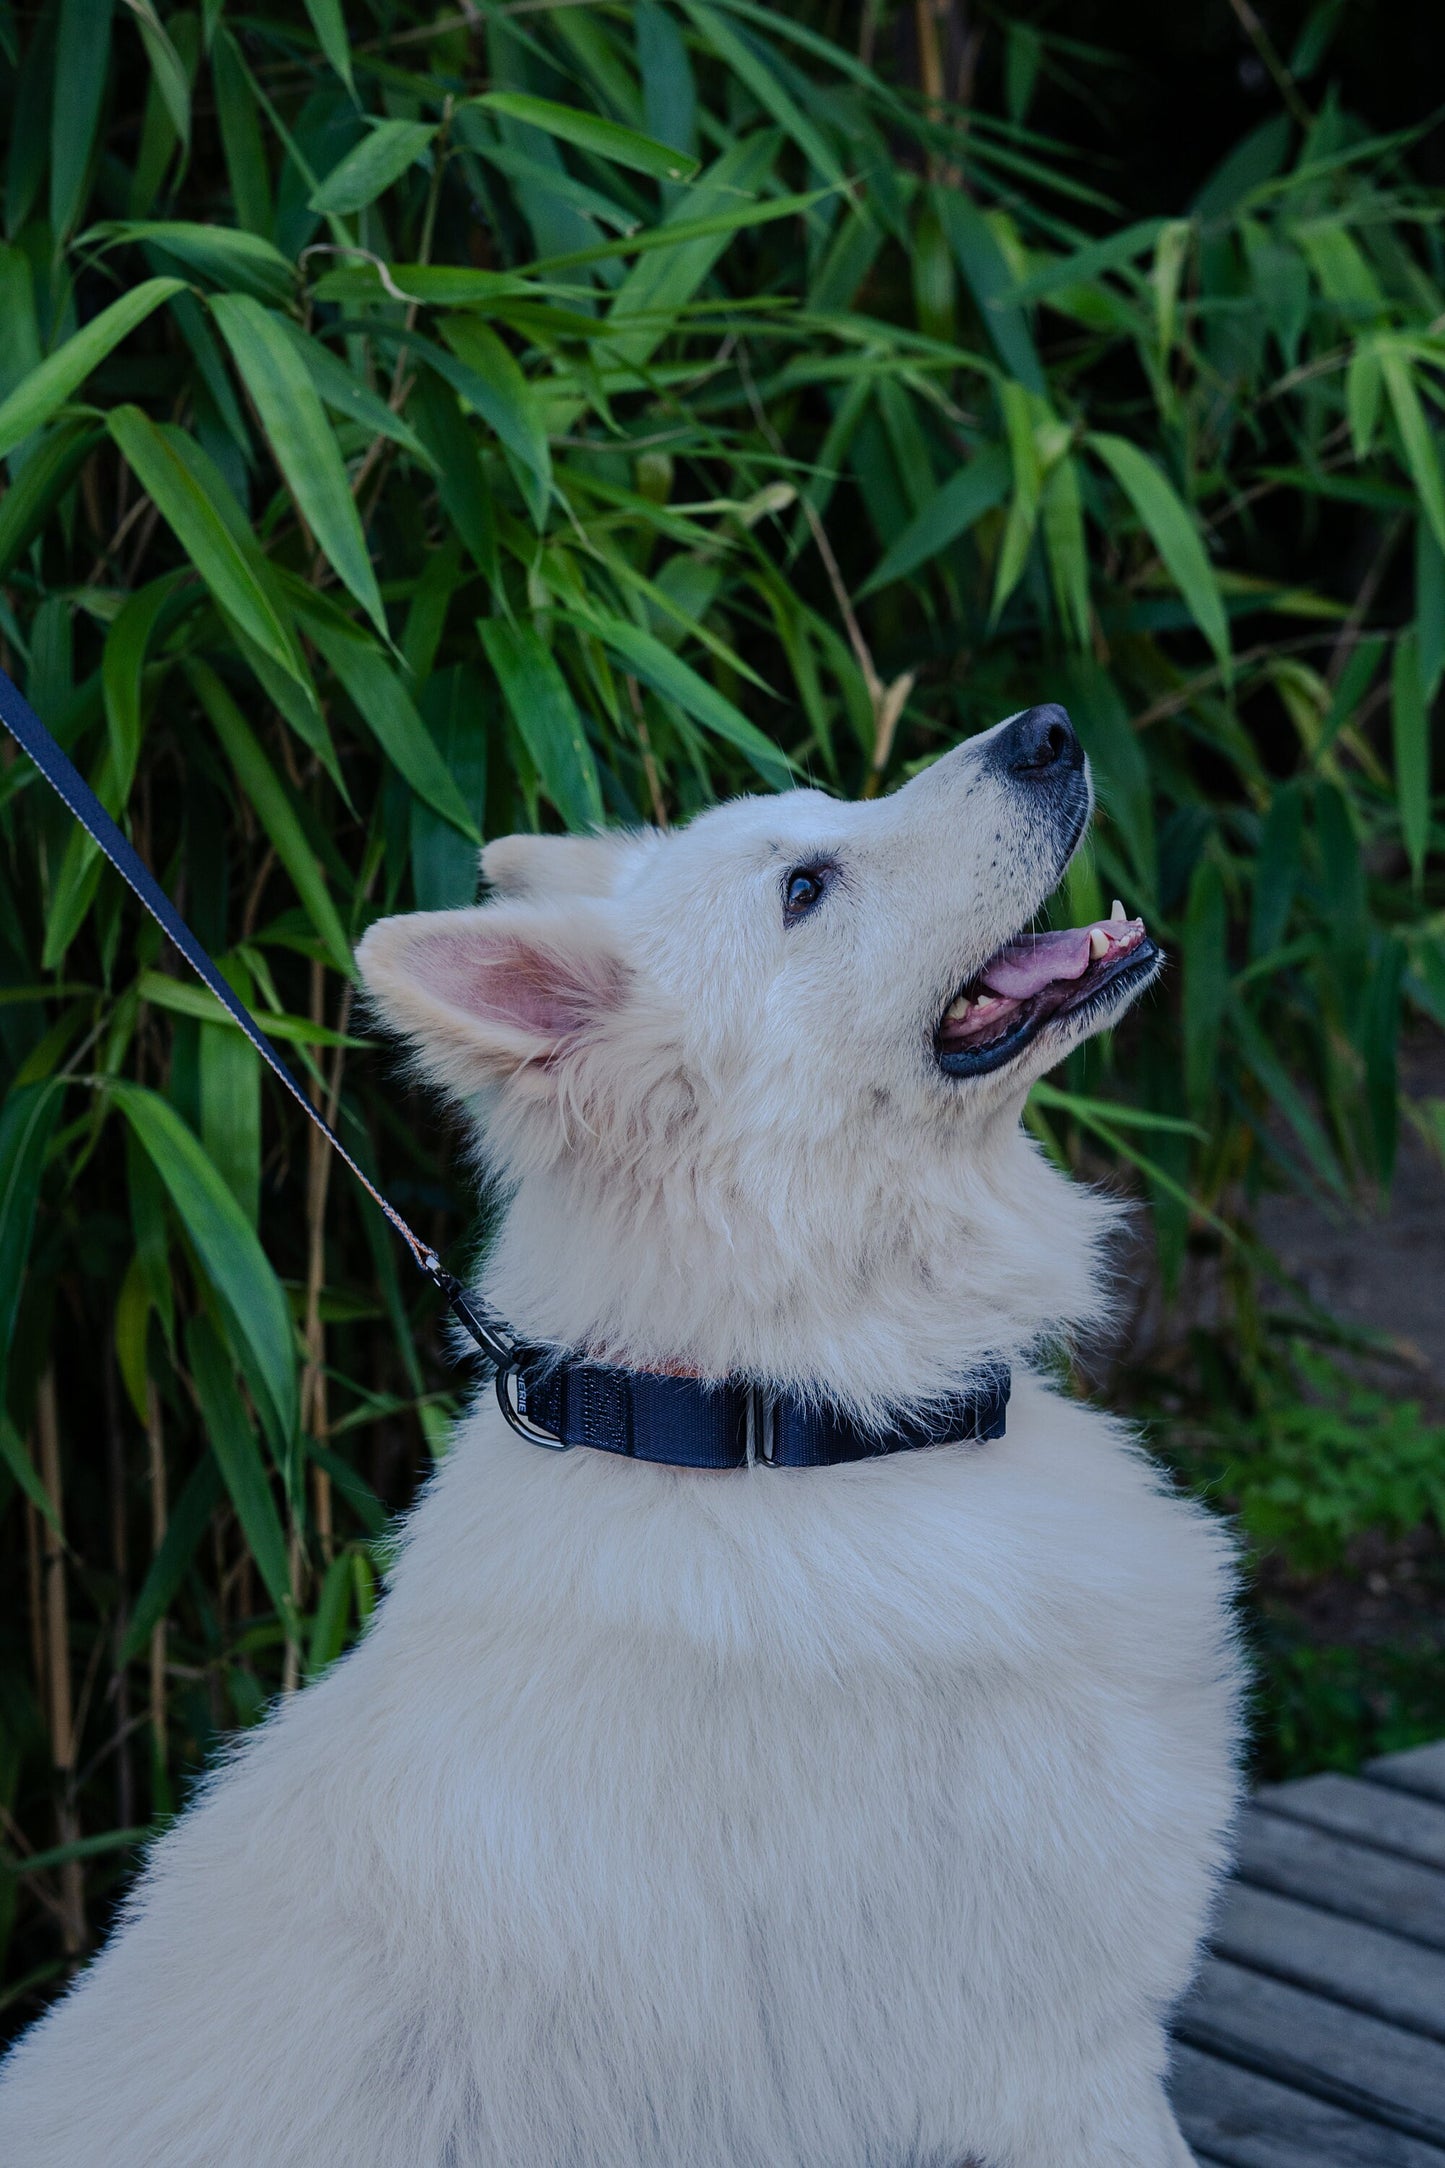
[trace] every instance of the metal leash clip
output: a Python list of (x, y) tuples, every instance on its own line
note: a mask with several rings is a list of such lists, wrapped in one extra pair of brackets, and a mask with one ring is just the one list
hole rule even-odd
[(494, 1366), (494, 1383), (499, 1408), (511, 1428), (527, 1441), (555, 1451), (568, 1450), (568, 1442), (528, 1421), (524, 1407), (526, 1367), (539, 1360), (543, 1351), (517, 1340), (499, 1320), (482, 1315), (471, 1300), (461, 1282), (444, 1267), (434, 1253), (428, 1253), (423, 1262), (425, 1270), (480, 1351)]

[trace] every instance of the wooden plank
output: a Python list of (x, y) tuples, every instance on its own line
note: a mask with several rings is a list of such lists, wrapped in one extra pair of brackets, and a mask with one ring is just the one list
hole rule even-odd
[(1227, 2168), (1445, 2168), (1445, 2151), (1395, 2130), (1363, 2121), (1331, 2104), (1256, 2073), (1181, 2045), (1173, 2053), (1170, 2093), (1184, 2133), (1200, 2157), (1225, 2163)]
[(1269, 1890), (1233, 1883), (1226, 1889), (1210, 1944), (1221, 1956), (1316, 1991), (1387, 2021), (1445, 2042), (1445, 1956), (1372, 1926), (1325, 1912)]
[(1378, 1926), (1438, 1949), (1445, 1949), (1445, 1873), (1252, 1805), (1241, 1817), (1238, 1845), (1238, 1874), (1243, 1881), (1280, 1892), (1339, 1915)]
[(1327, 1772), (1280, 1786), (1265, 1787), (1255, 1797), (1267, 1809), (1445, 1870), (1445, 1804), (1403, 1790)]
[(1445, 2045), (1401, 2029), (1290, 1984), (1221, 1959), (1211, 1960), (1175, 2015), (1175, 2034), (1195, 2047), (1223, 2055), (1368, 2120), (1372, 2119), (1445, 2149)]
[(1365, 1773), (1373, 1781), (1445, 1803), (1445, 1740), (1376, 1759), (1366, 1764)]

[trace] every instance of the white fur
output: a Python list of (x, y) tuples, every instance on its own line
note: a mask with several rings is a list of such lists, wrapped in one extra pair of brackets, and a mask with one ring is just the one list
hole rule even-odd
[[(249, 1739), (155, 1853), (126, 1924), (0, 2072), (3, 2168), (951, 2168), (1176, 2168), (1189, 2159), (1162, 2092), (1165, 2011), (1190, 1976), (1233, 1805), (1236, 1682), (1226, 1540), (1199, 1509), (1167, 1493), (1127, 1435), (1017, 1367), (1007, 1438), (814, 1471), (689, 1472), (525, 1445), (479, 1400), (410, 1519), (390, 1591), (362, 1645)], [(941, 1076), (931, 1035), (948, 997), (1045, 899), (1073, 839), (1063, 806), (997, 771), (985, 736), (879, 804), (844, 806), (812, 793), (725, 805), (668, 837), (505, 841), (485, 859), (499, 902), (373, 928), (360, 957), (375, 1002), (442, 1084), (477, 1106), (485, 1149), (513, 1196), (484, 1284), (518, 1327), (632, 1362), (739, 1371), (832, 1394), (868, 1417), (1098, 1311), (1091, 1256), (1107, 1212), (1048, 1168), (1017, 1124), (1024, 1089), (1070, 1038), (1060, 1025), (1011, 1071), (976, 1081)], [(816, 912), (783, 925), (782, 875), (824, 858), (837, 869)]]

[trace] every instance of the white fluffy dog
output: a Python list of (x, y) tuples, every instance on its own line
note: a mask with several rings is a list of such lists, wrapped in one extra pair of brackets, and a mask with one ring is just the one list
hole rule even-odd
[(885, 801), (848, 805), (811, 791), (724, 804), (677, 833), (499, 841), (484, 856), (493, 902), (377, 924), (359, 954), (372, 1000), (435, 1081), (471, 1106), (512, 1202), (484, 1275), (488, 1298), (527, 1335), (639, 1370), (761, 1380), (879, 1426), (1000, 1357), (1016, 1365), (1006, 1436), (811, 1468), (706, 1472), (524, 1442), (479, 1399), (409, 1521), (389, 1592), (361, 1646), (249, 1738), (155, 1851), (127, 1919), (72, 1992), (16, 2047), (0, 2078), (3, 2168), (1170, 2168), (1190, 2160), (1163, 2091), (1166, 2012), (1190, 1975), (1232, 1817), (1237, 1689), (1226, 1539), (1202, 1511), (1167, 1491), (1127, 1434), (1019, 1367), (1043, 1337), (1098, 1313), (1095, 1249), (1109, 1210), (1048, 1167), (1018, 1122), (1028, 1085), (1149, 981), (1160, 959), (1137, 921), (1021, 939), (1060, 877), (1089, 814), (1088, 770), (1062, 710), (1038, 708), (961, 746)]

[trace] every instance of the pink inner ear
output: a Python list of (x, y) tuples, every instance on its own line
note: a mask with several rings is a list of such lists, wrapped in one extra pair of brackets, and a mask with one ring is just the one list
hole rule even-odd
[(416, 965), (421, 983), (452, 1006), (480, 1020), (509, 1025), (553, 1045), (576, 1033), (620, 997), (621, 967), (604, 953), (564, 953), (510, 936), (438, 931), (417, 946)]

